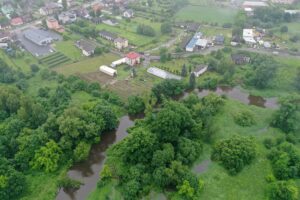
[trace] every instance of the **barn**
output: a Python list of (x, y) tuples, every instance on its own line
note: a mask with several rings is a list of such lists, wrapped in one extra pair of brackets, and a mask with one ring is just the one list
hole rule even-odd
[(108, 75), (113, 77), (117, 76), (117, 70), (114, 69), (104, 65), (100, 66), (99, 70), (104, 73)]

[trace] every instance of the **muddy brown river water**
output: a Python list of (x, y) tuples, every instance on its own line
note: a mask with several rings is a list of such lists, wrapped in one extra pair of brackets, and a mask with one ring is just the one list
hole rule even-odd
[(70, 168), (68, 172), (68, 176), (73, 179), (79, 180), (84, 184), (77, 190), (70, 190), (60, 189), (58, 194), (55, 200), (82, 200), (86, 199), (88, 195), (91, 191), (95, 189), (97, 182), (99, 178), (99, 173), (101, 170), (105, 161), (106, 156), (105, 153), (109, 146), (123, 139), (127, 134), (126, 130), (134, 125), (134, 119), (132, 119), (128, 116), (123, 116), (120, 120), (119, 126), (118, 126), (117, 130), (112, 132), (106, 133), (101, 136), (101, 140), (99, 144), (94, 145), (91, 150), (90, 154), (87, 160), (83, 162), (76, 164)]

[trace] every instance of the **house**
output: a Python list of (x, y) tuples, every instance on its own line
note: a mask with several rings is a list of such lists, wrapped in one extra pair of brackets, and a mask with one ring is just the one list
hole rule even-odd
[(190, 40), (186, 46), (186, 48), (185, 48), (187, 52), (192, 52), (196, 49), (195, 48), (197, 45), (198, 40), (202, 38), (202, 34), (203, 33), (199, 32), (195, 34), (191, 40)]
[(2, 5), (1, 7), (1, 11), (9, 20), (10, 18), (12, 13), (14, 13), (14, 9), (11, 4), (4, 4), (6, 5)]
[(12, 19), (11, 19), (10, 23), (12, 26), (16, 26), (23, 25), (23, 19), (20, 17), (16, 17)]
[(4, 43), (0, 42), (0, 48), (3, 49), (7, 49), (8, 47), (8, 43)]
[(193, 72), (196, 77), (198, 77), (203, 74), (208, 70), (208, 65), (200, 65), (198, 66), (197, 66), (195, 70)]
[(225, 41), (225, 37), (222, 35), (217, 35), (216, 37), (215, 35), (214, 42), (216, 45), (223, 45)]
[(0, 41), (1, 43), (6, 42), (11, 40), (11, 34), (8, 32), (0, 32)]
[(288, 5), (292, 4), (297, 0), (271, 0), (272, 3), (279, 4), (284, 4)]
[(54, 14), (55, 13), (63, 9), (63, 6), (61, 4), (52, 2), (48, 2), (50, 3), (46, 3), (44, 7), (40, 8), (39, 11), (40, 14), (45, 16)]
[(47, 45), (52, 43), (54, 39), (45, 32), (39, 29), (28, 29), (23, 32), (25, 38), (35, 44), (39, 46), (47, 46)]
[(56, 30), (60, 28), (59, 22), (54, 18), (52, 16), (50, 19), (49, 17), (46, 21), (47, 26), (49, 29)]
[(104, 65), (103, 65), (99, 67), (99, 70), (104, 73), (108, 75), (113, 77), (117, 76), (117, 70)]
[(123, 38), (118, 37), (118, 38), (115, 39), (114, 42), (115, 47), (119, 50), (123, 49), (124, 48), (128, 47), (128, 40)]
[(138, 53), (134, 52), (130, 52), (130, 53), (126, 55), (126, 63), (131, 66), (136, 66), (134, 65), (140, 64), (141, 60), (141, 57)]
[(285, 13), (287, 13), (291, 15), (295, 15), (300, 14), (300, 10), (284, 10)]
[(240, 54), (232, 54), (231, 57), (233, 62), (237, 65), (241, 65), (245, 64), (250, 63), (251, 58), (247, 56)]
[(64, 12), (58, 15), (58, 20), (63, 24), (72, 23), (76, 21), (77, 19), (76, 13), (70, 12)]
[(134, 17), (134, 13), (132, 9), (127, 9), (129, 10), (124, 11), (123, 16), (125, 18), (133, 18)]
[(77, 41), (75, 44), (78, 48), (82, 50), (82, 54), (86, 56), (90, 56), (93, 55), (96, 48), (96, 46), (93, 42), (86, 40), (80, 39), (82, 40)]
[(265, 2), (261, 1), (245, 1), (242, 5), (243, 8), (254, 8), (252, 9), (262, 7), (266, 7), (269, 5)]
[(256, 44), (256, 40), (254, 38), (254, 30), (252, 29), (243, 29), (243, 39), (247, 45), (248, 44), (251, 45)]
[(111, 41), (115, 41), (113, 40), (117, 39), (117, 35), (113, 33), (103, 30), (99, 32), (100, 37), (104, 38), (105, 39)]
[(156, 67), (151, 67), (147, 69), (147, 72), (153, 75), (163, 79), (170, 79), (181, 80), (181, 77), (168, 72), (164, 70), (160, 69)]
[(75, 10), (74, 11), (77, 17), (80, 17), (86, 19), (91, 19), (91, 15), (90, 17), (88, 10), (86, 8), (82, 7), (79, 8)]
[(205, 49), (208, 45), (208, 40), (206, 39), (198, 39), (196, 43), (196, 45), (198, 48), (199, 49)]
[(103, 22), (103, 23), (107, 25), (114, 26), (118, 25), (118, 21), (114, 19), (106, 19), (101, 21)]
[(101, 3), (97, 2), (95, 3), (91, 6), (94, 13), (100, 12), (104, 7), (105, 6)]

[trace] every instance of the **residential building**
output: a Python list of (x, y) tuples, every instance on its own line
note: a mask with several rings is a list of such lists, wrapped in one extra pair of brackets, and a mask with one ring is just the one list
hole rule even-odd
[(16, 17), (12, 19), (11, 19), (10, 23), (12, 26), (16, 26), (23, 25), (23, 23), (24, 23), (22, 18), (20, 17)]
[(46, 21), (47, 27), (50, 29), (54, 30), (58, 30), (60, 27), (59, 23), (55, 18), (51, 17), (52, 18), (48, 18)]
[(99, 67), (99, 70), (104, 73), (108, 75), (113, 77), (117, 76), (117, 70), (104, 65), (103, 65)]
[(118, 21), (114, 19), (103, 19), (102, 22), (107, 25), (114, 26), (118, 25)]
[(61, 4), (52, 2), (48, 2), (50, 3), (46, 3), (44, 7), (40, 8), (39, 11), (40, 14), (45, 16), (54, 14), (55, 13), (63, 9), (63, 6)]
[(141, 63), (141, 57), (138, 53), (134, 52), (130, 52), (130, 53), (126, 55), (126, 63), (131, 66), (133, 66), (137, 65)]
[(255, 9), (254, 8), (262, 7), (266, 7), (269, 5), (265, 2), (261, 1), (245, 1), (242, 5), (243, 8), (251, 8)]
[(23, 32), (25, 38), (35, 44), (39, 46), (45, 46), (52, 43), (54, 39), (45, 32), (39, 29), (28, 29)]
[(105, 39), (111, 41), (115, 41), (113, 40), (117, 39), (117, 35), (113, 33), (103, 30), (99, 32), (100, 37), (104, 38)]
[(215, 36), (214, 40), (214, 44), (219, 45), (223, 45), (225, 41), (225, 37), (222, 35), (218, 35), (216, 36)]
[(96, 46), (93, 42), (86, 40), (80, 39), (82, 40), (77, 41), (75, 44), (78, 48), (82, 50), (82, 54), (86, 56), (90, 56), (93, 55), (96, 48)]
[(243, 39), (247, 45), (248, 44), (251, 45), (256, 44), (256, 40), (254, 38), (255, 34), (254, 36), (254, 30), (252, 29), (243, 29)]
[(208, 45), (208, 40), (206, 39), (198, 39), (196, 43), (196, 45), (198, 48), (199, 49), (205, 49)]
[(119, 50), (123, 50), (121, 49), (128, 47), (128, 40), (123, 38), (118, 37), (118, 38), (115, 39), (114, 42), (115, 47)]
[(233, 62), (237, 65), (241, 65), (246, 64), (250, 62), (251, 58), (245, 55), (239, 54), (232, 54), (231, 57)]
[(64, 12), (58, 15), (58, 20), (63, 24), (72, 23), (76, 21), (77, 19), (76, 13), (70, 12)]
[(127, 9), (129, 10), (124, 11), (123, 16), (125, 18), (133, 18), (134, 17), (134, 13), (132, 9)]
[(194, 73), (196, 77), (198, 77), (205, 73), (207, 71), (208, 67), (208, 65), (200, 65), (198, 66), (197, 66), (195, 70), (192, 72)]

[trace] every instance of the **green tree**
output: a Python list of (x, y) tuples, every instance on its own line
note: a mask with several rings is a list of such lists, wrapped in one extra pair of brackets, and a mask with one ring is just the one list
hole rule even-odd
[(287, 133), (292, 132), (296, 132), (300, 130), (300, 124), (299, 126), (300, 116), (300, 108), (299, 97), (297, 96), (291, 96), (282, 100), (281, 103), (280, 110), (276, 111), (272, 124), (275, 127), (279, 128), (285, 132)]
[(294, 200), (298, 199), (298, 189), (296, 185), (293, 181), (279, 181), (272, 183), (269, 189), (269, 199), (272, 200)]
[(241, 171), (245, 166), (250, 164), (256, 156), (256, 144), (255, 144), (253, 139), (252, 138), (239, 136), (236, 135), (228, 139), (224, 139), (220, 141), (215, 145), (213, 149), (212, 156), (211, 156), (213, 160), (221, 162), (221, 163), (231, 174), (235, 174)]
[(172, 32), (172, 24), (170, 22), (166, 22), (162, 24), (161, 25), (161, 33), (163, 34), (167, 34)]
[(187, 70), (185, 63), (182, 67), (181, 74), (182, 77), (186, 77), (188, 73)]
[(145, 109), (145, 105), (144, 101), (141, 97), (137, 96), (130, 96), (128, 99), (128, 113), (132, 115), (136, 114), (143, 113)]
[(193, 199), (195, 194), (195, 192), (194, 188), (190, 186), (190, 183), (186, 180), (184, 180), (182, 185), (179, 188), (179, 189), (178, 193), (186, 199)]
[(91, 147), (91, 145), (86, 143), (87, 142), (80, 141), (79, 143), (74, 150), (73, 157), (74, 155), (74, 160), (77, 162), (84, 161), (88, 157)]
[(191, 73), (189, 80), (189, 88), (191, 89), (195, 89), (196, 85), (196, 77), (194, 73)]
[(50, 140), (46, 145), (42, 147), (37, 151), (36, 152), (32, 161), (31, 162), (31, 166), (35, 169), (41, 169), (45, 171), (46, 172), (51, 172), (55, 171), (58, 167), (58, 163), (60, 159), (62, 152), (59, 146), (52, 140)]

